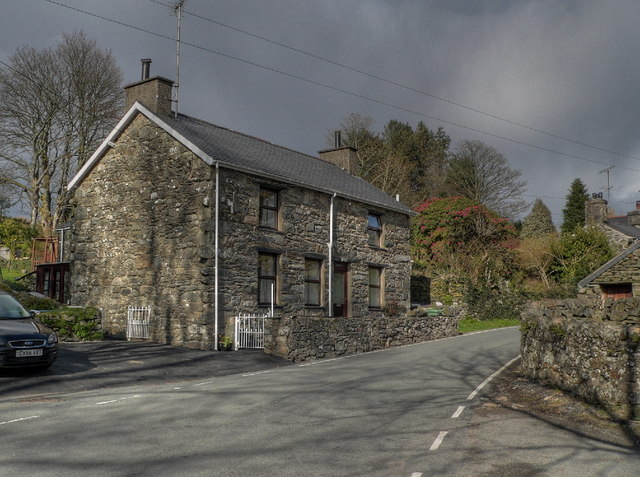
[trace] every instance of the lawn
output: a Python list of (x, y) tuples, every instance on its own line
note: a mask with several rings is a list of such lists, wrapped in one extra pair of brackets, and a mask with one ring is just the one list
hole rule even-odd
[(465, 318), (460, 320), (458, 326), (458, 331), (461, 333), (466, 333), (491, 329), (514, 326), (520, 326), (520, 321), (516, 319), (478, 320), (471, 318)]
[(31, 264), (30, 260), (15, 260), (9, 265), (8, 261), (4, 260), (0, 260), (0, 268), (3, 279), (9, 282), (15, 282), (17, 278), (21, 277), (27, 273), (31, 270)]

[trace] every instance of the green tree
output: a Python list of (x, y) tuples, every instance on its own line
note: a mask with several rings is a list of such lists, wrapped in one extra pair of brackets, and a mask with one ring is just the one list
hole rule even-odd
[(10, 255), (10, 261), (14, 259), (19, 251), (25, 254), (29, 252), (32, 239), (37, 236), (35, 229), (22, 219), (5, 217), (0, 220), (0, 244), (9, 249)]
[(551, 274), (560, 284), (574, 285), (601, 266), (613, 257), (614, 253), (605, 234), (596, 227), (576, 227), (572, 232), (561, 235), (560, 239), (554, 242), (551, 249), (553, 258), (550, 268)]
[(514, 217), (527, 207), (527, 203), (521, 198), (525, 190), (526, 183), (519, 180), (521, 176), (521, 171), (509, 167), (506, 158), (492, 147), (476, 140), (463, 140), (458, 143), (448, 164), (446, 182), (450, 194), (466, 197), (479, 203), (505, 217)]
[(552, 220), (552, 215), (549, 209), (539, 197), (534, 203), (531, 212), (524, 220), (520, 234), (521, 238), (528, 238), (543, 237), (549, 234), (557, 233)]
[(357, 149), (358, 161), (358, 175), (370, 183), (391, 195), (399, 194), (403, 204), (414, 206), (423, 202), (430, 197), (444, 192), (444, 173), (448, 155), (450, 139), (441, 127), (435, 131), (429, 130), (423, 122), (419, 122), (415, 130), (408, 124), (393, 119), (388, 122), (381, 133), (372, 131), (373, 119), (356, 114), (350, 114), (340, 125), (343, 144)]
[(569, 193), (566, 197), (566, 202), (563, 211), (563, 222), (561, 228), (561, 232), (564, 234), (573, 232), (576, 228), (585, 226), (585, 204), (589, 197), (587, 189), (583, 182), (578, 177), (572, 181)]

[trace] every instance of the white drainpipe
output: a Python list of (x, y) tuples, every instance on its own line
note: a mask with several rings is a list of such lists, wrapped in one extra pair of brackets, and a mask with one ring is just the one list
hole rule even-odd
[(329, 262), (328, 273), (328, 316), (331, 317), (333, 316), (332, 296), (333, 270), (333, 255), (334, 217), (334, 200), (336, 196), (336, 193), (334, 193), (331, 198), (330, 203), (330, 229), (328, 247), (328, 258)]
[(215, 182), (215, 237), (214, 241), (215, 255), (215, 262), (214, 269), (215, 267), (214, 280), (214, 299), (215, 331), (215, 350), (218, 351), (219, 305), (219, 300), (218, 296), (219, 288), (219, 223), (219, 165), (216, 161), (215, 168), (216, 173)]

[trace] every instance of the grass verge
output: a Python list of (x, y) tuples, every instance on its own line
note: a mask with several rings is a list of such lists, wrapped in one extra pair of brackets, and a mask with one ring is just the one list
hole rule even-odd
[(516, 319), (506, 319), (484, 320), (479, 320), (471, 318), (464, 318), (458, 322), (458, 331), (461, 333), (465, 333), (512, 326), (520, 326), (520, 321)]

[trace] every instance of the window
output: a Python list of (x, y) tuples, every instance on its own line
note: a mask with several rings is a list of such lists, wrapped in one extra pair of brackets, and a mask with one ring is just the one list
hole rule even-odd
[(305, 296), (305, 304), (308, 306), (320, 306), (321, 304), (320, 296), (321, 290), (321, 260), (307, 259), (305, 261), (304, 292)]
[(278, 230), (278, 192), (272, 189), (260, 188), (260, 226), (263, 227)]
[(369, 267), (369, 306), (373, 308), (381, 308), (382, 304), (381, 293), (382, 288), (381, 284), (382, 280), (382, 269), (378, 267)]
[(381, 244), (382, 225), (380, 216), (375, 214), (368, 214), (368, 241), (369, 245), (378, 246), (378, 248)]
[(258, 292), (259, 294), (258, 301), (260, 305), (267, 305), (271, 304), (272, 298), (272, 291), (273, 289), (274, 302), (277, 302), (277, 255), (268, 253), (260, 253), (258, 257)]

